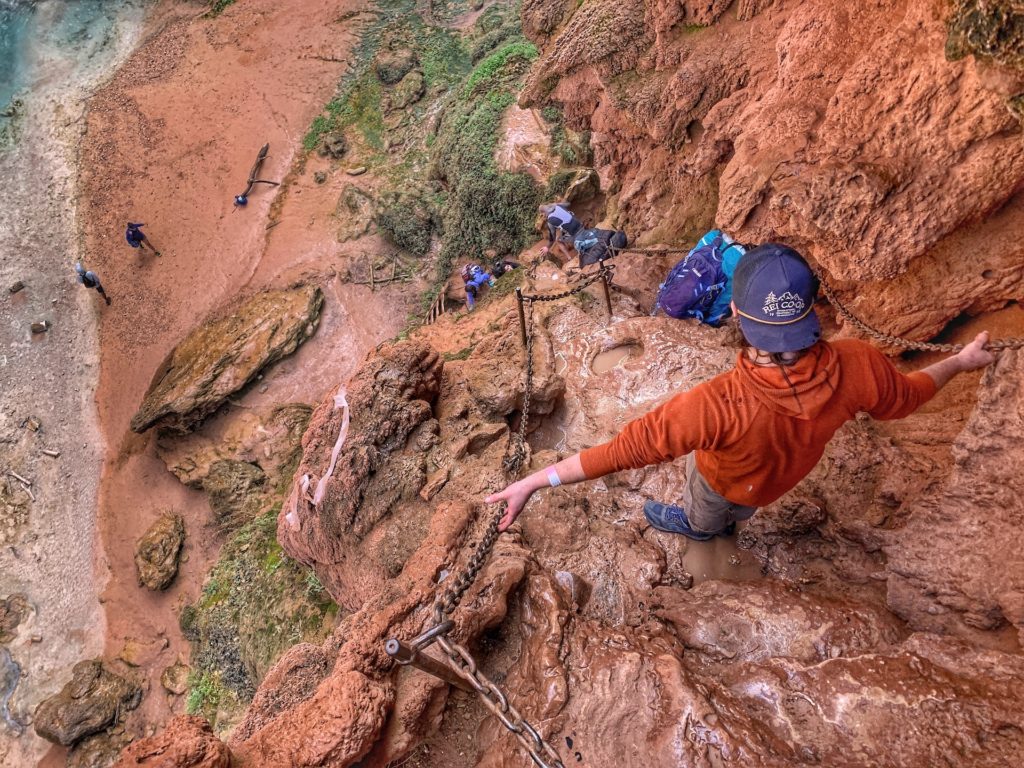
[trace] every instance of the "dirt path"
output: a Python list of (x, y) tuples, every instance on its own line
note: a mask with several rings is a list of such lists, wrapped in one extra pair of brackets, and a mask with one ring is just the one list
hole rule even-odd
[[(179, 606), (194, 599), (221, 542), (212, 532), (206, 497), (179, 484), (156, 456), (154, 437), (133, 435), (127, 425), (161, 360), (190, 328), (237, 293), (285, 281), (290, 266), (327, 256), (297, 247), (272, 249), (269, 263), (264, 263), (269, 209), (283, 188), (256, 187), (246, 208), (235, 210), (231, 201), (242, 189), (258, 148), (269, 141), (271, 150), (261, 176), (281, 181), (289, 171), (310, 122), (330, 98), (345, 67), (355, 35), (339, 18), (360, 4), (352, 0), (308, 0), (285, 4), (268, 0), (251, 0), (231, 6), (217, 19), (200, 18), (169, 3), (162, 29), (130, 58), (108, 86), (91, 99), (82, 154), (81, 215), (84, 249), (115, 303), (103, 315), (100, 331), (100, 379), (96, 398), (102, 432), (108, 447), (100, 491), (98, 530), (101, 551), (97, 568), (107, 620), (106, 655), (115, 657), (130, 638), (155, 647), (144, 669), (151, 688), (135, 718), (159, 724), (184, 701), (166, 698), (158, 680), (163, 668), (188, 651), (178, 629)], [(175, 584), (158, 595), (138, 588), (132, 557), (136, 541), (162, 509), (173, 508), (186, 518), (186, 558)], [(146, 223), (146, 231), (163, 254), (158, 258), (129, 249), (122, 237), (126, 220)], [(295, 387), (267, 395), (278, 402), (305, 394)], [(318, 230), (310, 239), (333, 243), (332, 230)], [(327, 320), (340, 311), (331, 306)]]

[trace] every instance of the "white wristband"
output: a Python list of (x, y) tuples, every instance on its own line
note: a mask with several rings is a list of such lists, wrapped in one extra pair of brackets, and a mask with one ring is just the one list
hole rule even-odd
[(547, 471), (547, 476), (549, 483), (551, 487), (556, 487), (562, 484), (560, 479), (554, 467), (550, 467)]

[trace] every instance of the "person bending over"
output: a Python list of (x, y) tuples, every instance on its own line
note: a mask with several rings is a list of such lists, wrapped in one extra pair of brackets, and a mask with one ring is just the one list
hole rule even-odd
[(563, 264), (571, 257), (567, 245), (572, 243), (575, 236), (583, 229), (583, 225), (568, 208), (568, 203), (558, 203), (542, 205), (537, 209), (545, 218), (548, 235), (548, 243), (541, 251), (541, 255), (545, 255), (552, 249), (559, 253)]
[(819, 284), (802, 256), (789, 247), (769, 242), (743, 255), (734, 274), (733, 309), (748, 347), (739, 353), (735, 368), (676, 396), (628, 425), (615, 438), (534, 473), (484, 500), (488, 503), (508, 502), (498, 530), (504, 531), (515, 520), (533, 493), (541, 488), (598, 478), (611, 473), (670, 461), (686, 455), (687, 479), (679, 505), (646, 501), (643, 513), (654, 528), (702, 540), (733, 532), (735, 522), (751, 517), (759, 507), (772, 503), (799, 483), (816, 465), (837, 429), (862, 411), (881, 421), (909, 416), (958, 373), (983, 368), (995, 360), (985, 348), (989, 333), (981, 333), (958, 353), (909, 375), (901, 374), (883, 354), (865, 342), (850, 339), (831, 342), (820, 340), (820, 326), (813, 307)]

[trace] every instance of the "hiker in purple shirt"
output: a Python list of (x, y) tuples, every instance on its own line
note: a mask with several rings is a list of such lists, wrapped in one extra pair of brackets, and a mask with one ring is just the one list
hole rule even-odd
[(136, 248), (145, 247), (150, 249), (156, 256), (162, 255), (152, 244), (147, 237), (146, 234), (141, 231), (142, 223), (134, 223), (128, 222), (125, 234), (126, 240), (131, 247)]

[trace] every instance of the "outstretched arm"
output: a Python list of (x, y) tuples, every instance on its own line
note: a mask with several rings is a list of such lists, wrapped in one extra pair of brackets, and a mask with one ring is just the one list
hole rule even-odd
[(582, 467), (578, 453), (555, 464), (540, 470), (510, 485), (500, 492), (487, 497), (484, 501), (491, 504), (507, 501), (508, 506), (499, 524), (499, 531), (505, 531), (516, 519), (534, 492), (540, 489), (554, 485), (564, 485), (573, 484), (587, 479)]
[(922, 369), (936, 384), (936, 388), (940, 389), (959, 373), (976, 370), (984, 367), (994, 362), (996, 356), (983, 348), (989, 342), (989, 333), (985, 331), (978, 334), (972, 342), (968, 344), (959, 352), (939, 362)]

